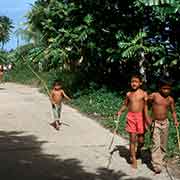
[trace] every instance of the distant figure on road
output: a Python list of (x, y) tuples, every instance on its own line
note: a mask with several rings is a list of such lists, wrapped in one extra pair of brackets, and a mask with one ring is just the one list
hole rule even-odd
[[(147, 110), (147, 103), (148, 97), (147, 93), (143, 90), (141, 89), (142, 81), (141, 77), (138, 75), (133, 75), (131, 78), (131, 91), (127, 92), (125, 100), (119, 111), (117, 113), (118, 116), (122, 116), (121, 115), (127, 108), (128, 112), (126, 118), (126, 130), (129, 134), (130, 148), (129, 146), (130, 154), (130, 160), (133, 168), (137, 168), (137, 162), (136, 158), (141, 154), (141, 148), (143, 147), (144, 143), (145, 123), (145, 116), (148, 117)], [(137, 147), (137, 153), (136, 150), (136, 143), (138, 144)]]
[(2, 82), (4, 73), (3, 65), (0, 65), (0, 82)]
[(9, 71), (12, 70), (12, 64), (8, 64), (7, 68)]
[(53, 84), (52, 91), (51, 89), (50, 96), (50, 100), (52, 105), (53, 115), (54, 121), (50, 124), (57, 130), (59, 130), (60, 126), (63, 123), (60, 120), (61, 114), (61, 110), (63, 98), (67, 98), (65, 99), (69, 100), (71, 99), (67, 96), (62, 88), (61, 83), (59, 81), (55, 81)]

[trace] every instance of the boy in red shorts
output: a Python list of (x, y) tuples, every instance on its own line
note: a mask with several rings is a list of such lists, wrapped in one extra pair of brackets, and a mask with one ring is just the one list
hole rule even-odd
[(128, 110), (128, 111), (126, 119), (126, 130), (129, 134), (130, 148), (129, 146), (130, 152), (130, 157), (132, 165), (133, 168), (137, 168), (136, 151), (136, 141), (138, 144), (137, 149), (137, 153), (139, 153), (144, 144), (145, 121), (144, 118), (143, 118), (145, 114), (145, 119), (148, 118), (147, 109), (147, 104), (148, 96), (146, 92), (140, 88), (142, 84), (142, 80), (140, 76), (134, 74), (131, 78), (131, 91), (129, 91), (126, 95), (126, 97), (123, 104), (117, 114), (118, 114), (119, 117), (127, 108)]

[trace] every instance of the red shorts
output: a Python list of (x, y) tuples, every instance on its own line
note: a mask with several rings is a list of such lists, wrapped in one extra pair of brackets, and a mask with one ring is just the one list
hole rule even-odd
[(142, 134), (144, 133), (144, 126), (143, 117), (143, 113), (141, 112), (128, 112), (127, 116), (126, 117), (126, 128), (125, 128), (127, 132), (131, 133)]

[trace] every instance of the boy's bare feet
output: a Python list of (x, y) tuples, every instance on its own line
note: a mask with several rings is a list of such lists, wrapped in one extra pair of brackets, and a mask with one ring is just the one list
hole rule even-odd
[(132, 168), (137, 169), (137, 160), (135, 159), (131, 159), (131, 164)]
[(58, 121), (55, 121), (49, 124), (57, 130), (59, 130), (59, 126), (57, 122)]
[(155, 167), (154, 170), (155, 174), (160, 174), (161, 173), (161, 169), (157, 167)]
[(57, 119), (57, 124), (60, 126), (63, 124), (58, 120)]
[(137, 149), (136, 156), (137, 159), (140, 159), (142, 154), (141, 155), (141, 150), (139, 149)]

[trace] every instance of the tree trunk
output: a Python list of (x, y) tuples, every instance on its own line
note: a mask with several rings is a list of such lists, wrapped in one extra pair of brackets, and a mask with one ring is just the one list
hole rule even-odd
[(145, 57), (143, 50), (140, 54), (141, 56), (141, 58), (139, 62), (139, 69), (140, 67), (139, 71), (141, 75), (142, 73), (143, 79), (144, 80), (142, 81), (147, 82), (146, 71), (146, 69), (144, 65)]

